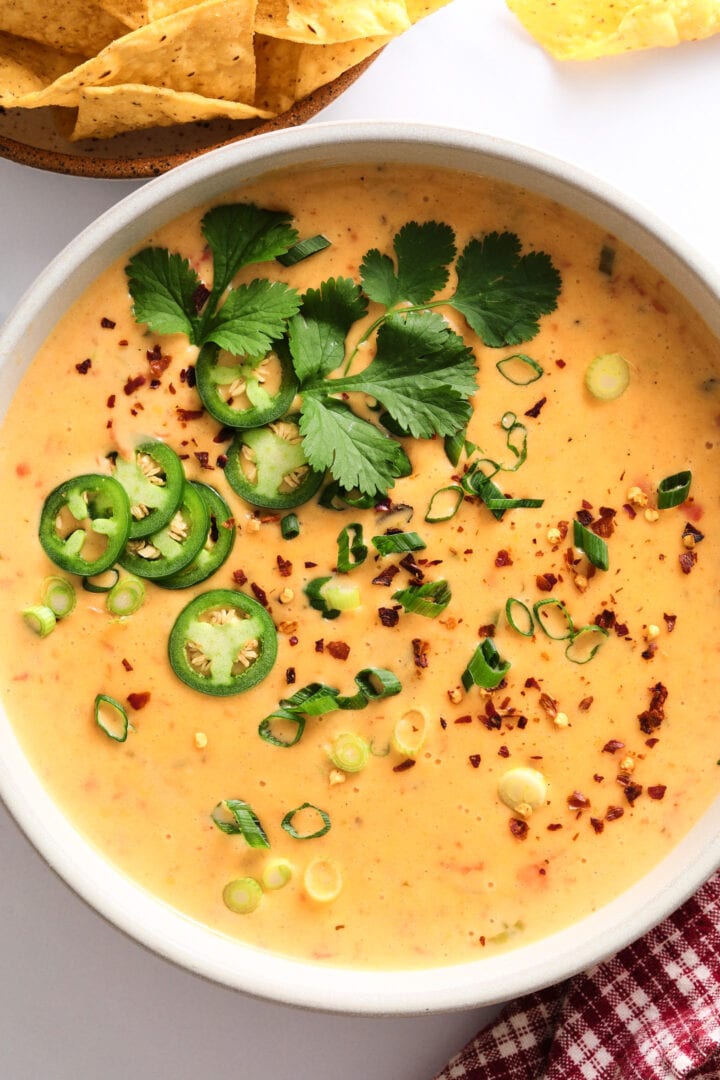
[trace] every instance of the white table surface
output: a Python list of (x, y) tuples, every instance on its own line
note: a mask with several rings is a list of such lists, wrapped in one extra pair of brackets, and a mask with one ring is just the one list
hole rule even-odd
[[(496, 1009), (417, 1018), (360, 1018), (319, 1014), (259, 1001), (200, 980), (145, 951), (94, 914), (50, 872), (0, 806), (0, 1080), (198, 1080), (223, 1075), (262, 1080), (428, 1080)], [(509, 138), (573, 162), (630, 194), (687, 237), (706, 259), (720, 264), (720, 148), (717, 121), (720, 98), (720, 38), (584, 64), (554, 62), (533, 43), (500, 0), (453, 0), (452, 4), (390, 45), (358, 82), (317, 119), (386, 119), (433, 122)], [(0, 160), (0, 321), (48, 260), (87, 223), (137, 186), (134, 182), (84, 180), (41, 172)]]

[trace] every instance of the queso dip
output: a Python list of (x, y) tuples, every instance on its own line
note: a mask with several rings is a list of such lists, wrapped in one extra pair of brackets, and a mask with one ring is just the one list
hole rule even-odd
[[(294, 508), (251, 506), (228, 481), (233, 434), (204, 407), (197, 390), (198, 348), (181, 333), (159, 333), (134, 320), (124, 260), (107, 271), (60, 322), (25, 376), (0, 432), (0, 483), (7, 509), (0, 522), (1, 676), (4, 705), (28, 757), (62, 810), (95, 847), (132, 879), (190, 917), (267, 950), (336, 965), (401, 968), (463, 962), (548, 935), (599, 908), (653, 867), (685, 834), (718, 793), (717, 699), (720, 394), (720, 346), (675, 291), (630, 250), (568, 210), (526, 192), (476, 177), (409, 167), (369, 166), (274, 175), (225, 199), (288, 212), (300, 238), (323, 235), (331, 244), (290, 266), (268, 261), (243, 268), (235, 284), (270, 277), (305, 293), (334, 278), (358, 280), (368, 250), (395, 261), (393, 239), (408, 222), (447, 222), (461, 252), (472, 238), (512, 232), (525, 252), (545, 253), (563, 281), (558, 301), (520, 345), (485, 345), (455, 307), (436, 308), (471, 351), (478, 370), (469, 423), (450, 449), (441, 437), (397, 437), (411, 464), (384, 496), (323, 505), (322, 489)], [(211, 486), (225, 499), (232, 517), (213, 526), (236, 529), (231, 554), (207, 581), (171, 590), (149, 578), (140, 608), (128, 616), (107, 611), (106, 593), (85, 590), (80, 577), (53, 565), (37, 537), (49, 492), (76, 476), (113, 473), (145, 440), (161, 440), (177, 452), (187, 479)], [(169, 661), (168, 638), (187, 604), (211, 590), (233, 590), (249, 597), (268, 615), (278, 657), (253, 687), (239, 693), (208, 693), (180, 679)], [(214, 268), (198, 210), (163, 229), (143, 246), (179, 252), (209, 290)], [(22, 620), (51, 574), (71, 581), (78, 604), (44, 637)], [(394, 678), (393, 693), (378, 694), (375, 674), (351, 707), (277, 713), (300, 689), (319, 683), (338, 698), (357, 696), (356, 676), (371, 669)], [(339, 400), (377, 427), (380, 412), (371, 394), (352, 393)], [(384, 309), (373, 301), (348, 333), (348, 354)], [(239, 802), (268, 843), (252, 847), (231, 811)], [(263, 628), (239, 649), (250, 672), (262, 649)], [(264, 459), (249, 445), (237, 467), (251, 481)], [(493, 492), (470, 478), (493, 474), (496, 499), (522, 500), (493, 513)], [(385, 550), (382, 538), (417, 534), (422, 546)], [(353, 373), (372, 362), (375, 337), (357, 350)], [(677, 504), (663, 508), (657, 492), (684, 484)], [(415, 604), (421, 586), (445, 582), (427, 594), (439, 610)], [(349, 758), (332, 757), (339, 736), (350, 737)], [(120, 705), (107, 711), (94, 715), (98, 694)], [(452, 295), (453, 263), (437, 295)], [(353, 553), (342, 571), (341, 532)], [(110, 728), (125, 715), (124, 742)], [(196, 648), (189, 665), (207, 677)], [(323, 608), (319, 579), (332, 582)], [(258, 733), (270, 717), (274, 741)], [(309, 475), (300, 467), (285, 492)]]

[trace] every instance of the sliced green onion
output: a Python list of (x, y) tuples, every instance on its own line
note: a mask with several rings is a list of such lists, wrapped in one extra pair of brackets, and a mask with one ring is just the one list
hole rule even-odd
[(447, 607), (451, 599), (451, 589), (449, 583), (443, 579), (433, 582), (429, 582), (397, 591), (392, 594), (392, 599), (399, 601), (407, 613), (414, 613), (430, 618), (437, 618)]
[(286, 267), (290, 267), (320, 251), (325, 249), (331, 245), (331, 241), (325, 236), (321, 234), (303, 239), (295, 244), (284, 253), (276, 256), (276, 260), (282, 265)]
[(361, 594), (359, 586), (342, 581), (336, 577), (330, 575), (314, 579), (307, 584), (304, 590), (312, 607), (322, 612), (324, 619), (335, 619), (344, 611), (354, 610), (361, 605)]
[(336, 735), (326, 749), (329, 758), (336, 768), (348, 773), (355, 773), (363, 770), (369, 761), (370, 753), (370, 746), (367, 740), (353, 732), (341, 732)]
[(319, 505), (326, 509), (341, 511), (349, 507), (361, 509), (370, 509), (383, 500), (382, 494), (370, 495), (353, 490), (344, 489), (337, 481), (333, 481), (325, 487), (318, 498)]
[(689, 494), (692, 479), (692, 475), (689, 469), (667, 477), (660, 481), (657, 491), (657, 503), (658, 509), (668, 509), (679, 505), (685, 501)]
[[(278, 747), (287, 748), (295, 745), (301, 738), (304, 732), (306, 722), (305, 717), (290, 709), (280, 708), (261, 721), (257, 732), (263, 740), (270, 744)], [(283, 737), (287, 725), (294, 725), (294, 729), (289, 727), (287, 737)]]
[(502, 661), (498, 652), (491, 638), (486, 638), (477, 647), (461, 678), (464, 689), (468, 692), (474, 684), (485, 689), (494, 689), (502, 682), (511, 666), (509, 661)]
[(288, 884), (293, 875), (293, 865), (287, 859), (281, 858), (277, 858), (269, 861), (263, 869), (261, 876), (261, 882), (262, 886), (265, 890), (272, 891), (278, 890)]
[(464, 499), (464, 491), (460, 485), (449, 485), (437, 490), (432, 496), (424, 520), (429, 523), (439, 523), (451, 520), (458, 511)]
[(428, 729), (427, 717), (420, 709), (410, 709), (394, 723), (391, 736), (391, 745), (397, 752), (405, 757), (415, 758), (422, 748), (426, 740)]
[(332, 575), (312, 579), (305, 587), (304, 591), (309, 601), (312, 608), (320, 611), (324, 619), (336, 619), (341, 613), (340, 609), (331, 605), (322, 593), (323, 587), (332, 580)]
[[(331, 823), (329, 815), (323, 810), (306, 801), (305, 803), (286, 814), (281, 823), (281, 827), (292, 837), (299, 840), (305, 840), (318, 838), (323, 836), (331, 829)], [(303, 815), (306, 816), (319, 815), (322, 825), (313, 832), (299, 832), (293, 823), (295, 816), (305, 811), (311, 811), (313, 815)]]
[(515, 413), (511, 411), (507, 411), (501, 418), (501, 427), (506, 431), (510, 430), (517, 421), (517, 417)]
[[(533, 606), (533, 611), (538, 625), (545, 635), (553, 640), (565, 640), (572, 639), (576, 633), (572, 617), (563, 603), (555, 598), (547, 598), (536, 602)], [(557, 621), (562, 620), (559, 629), (563, 632), (551, 632), (554, 623), (549, 623), (550, 619)]]
[(260, 883), (252, 877), (246, 877), (228, 882), (223, 890), (223, 900), (228, 909), (235, 913), (242, 914), (249, 914), (257, 908), (262, 898), (263, 893)]
[(476, 450), (476, 445), (466, 439), (466, 428), (452, 435), (447, 435), (444, 439), (444, 448), (447, 458), (453, 466), (457, 466), (464, 452), (468, 456)]
[(41, 638), (47, 637), (55, 628), (57, 619), (54, 612), (48, 605), (34, 605), (23, 609), (22, 616), (25, 623), (31, 630)]
[[(503, 500), (503, 493), (493, 482), (491, 478), (484, 473), (476, 464), (463, 478), (462, 483), (463, 488), (468, 494), (478, 496), (487, 505), (489, 500)], [(493, 515), (497, 520), (501, 520), (506, 509), (490, 508)], [(496, 465), (496, 472), (500, 467)]]
[(483, 497), (484, 504), (497, 516), (499, 511), (501, 517), (505, 511), (510, 509), (531, 508), (538, 508), (544, 506), (544, 499), (530, 498), (488, 497)]
[[(508, 450), (517, 457), (516, 463), (512, 467), (504, 466), (504, 471), (517, 471), (527, 458), (527, 429), (525, 425), (514, 419), (508, 426), (502, 425), (507, 432), (506, 443)], [(519, 433), (519, 446), (517, 446), (513, 440), (513, 436)], [(504, 416), (515, 416), (511, 412)]]
[[(511, 596), (506, 602), (505, 608), (506, 618), (508, 623), (514, 631), (526, 637), (532, 637), (534, 633), (534, 625), (532, 612), (523, 602)], [(515, 618), (514, 612), (516, 608), (521, 609), (522, 613), (521, 620), (524, 625), (519, 625)]]
[(120, 577), (120, 573), (117, 568), (113, 567), (103, 573), (90, 577), (82, 577), (82, 586), (84, 590), (93, 593), (108, 593), (118, 581)]
[[(604, 628), (594, 624), (590, 624), (577, 630), (570, 641), (565, 650), (565, 655), (568, 660), (579, 665), (585, 664), (592, 660), (608, 635), (608, 631)], [(588, 642), (593, 640), (598, 635), (600, 639), (593, 645), (588, 648)]]
[(109, 591), (106, 597), (106, 606), (110, 614), (121, 617), (132, 615), (142, 606), (145, 596), (145, 584), (141, 579), (133, 577), (125, 577), (116, 583)]
[(341, 891), (343, 882), (342, 873), (337, 863), (333, 859), (325, 858), (314, 860), (308, 864), (303, 877), (305, 889), (310, 898), (318, 902), (327, 903), (335, 900)]
[(128, 715), (123, 705), (110, 695), (98, 694), (95, 699), (94, 706), (94, 715), (96, 724), (108, 737), (117, 742), (125, 742), (127, 738), (129, 727)]
[(397, 532), (388, 534), (375, 536), (371, 539), (373, 544), (381, 556), (416, 551), (425, 549), (427, 545), (417, 532)]
[(609, 557), (607, 544), (604, 539), (585, 527), (582, 523), (575, 519), (573, 523), (573, 544), (584, 553), (592, 565), (601, 570), (605, 571), (609, 570)]
[(64, 578), (57, 576), (50, 576), (43, 582), (42, 599), (43, 605), (50, 608), (56, 618), (65, 618), (75, 609), (77, 599), (75, 589), (71, 582)]
[(297, 516), (293, 513), (289, 513), (281, 519), (280, 526), (282, 538), (288, 540), (296, 538), (300, 533), (300, 526)]
[(502, 359), (496, 363), (496, 368), (504, 378), (515, 385), (528, 385), (538, 380), (544, 373), (543, 367), (536, 361), (527, 355), (519, 353)]
[(381, 700), (399, 694), (403, 688), (399, 679), (391, 671), (381, 668), (371, 667), (360, 670), (355, 677), (355, 681), (360, 690), (369, 701)]
[(368, 554), (368, 549), (364, 542), (362, 525), (358, 523), (352, 523), (343, 528), (337, 538), (338, 551), (337, 562), (337, 570), (341, 573), (347, 573), (364, 562)]
[(338, 699), (339, 693), (337, 689), (321, 682), (315, 681), (299, 689), (290, 697), (281, 700), (281, 705), (284, 710), (298, 711), (309, 716), (318, 716), (338, 709)]
[(597, 399), (603, 401), (608, 401), (616, 399), (622, 395), (629, 385), (630, 377), (629, 365), (622, 355), (618, 353), (607, 353), (596, 357), (587, 368), (585, 376), (585, 384), (590, 393)]
[(251, 848), (270, 848), (267, 836), (256, 814), (245, 801), (237, 799), (227, 799), (218, 803), (211, 815), (212, 820), (221, 831), (228, 835), (242, 835)]

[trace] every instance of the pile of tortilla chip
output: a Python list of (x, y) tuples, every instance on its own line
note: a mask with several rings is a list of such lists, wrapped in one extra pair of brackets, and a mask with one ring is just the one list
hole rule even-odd
[(265, 119), (275, 116), (357, 64), (449, 0), (168, 0), (0, 0), (0, 107), (30, 109), (56, 105), (68, 109), (70, 139), (106, 138), (124, 131), (225, 117), (232, 119)]
[(507, 0), (508, 6), (518, 17), (529, 32), (552, 55), (563, 60), (583, 60), (630, 51), (677, 44), (708, 37), (720, 31), (720, 0), (552, 0)]

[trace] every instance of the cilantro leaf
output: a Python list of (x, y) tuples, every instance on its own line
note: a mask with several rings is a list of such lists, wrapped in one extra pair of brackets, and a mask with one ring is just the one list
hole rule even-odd
[(319, 289), (310, 289), (304, 294), (301, 311), (291, 319), (289, 326), (289, 345), (296, 373), (301, 382), (320, 376), (324, 376), (339, 366), (345, 358), (345, 338), (352, 324), (367, 313), (367, 303), (358, 285), (349, 278), (330, 279), (321, 283)]
[(400, 427), (416, 438), (430, 438), (434, 433), (442, 436), (455, 433), (466, 425), (471, 413), (468, 399), (477, 389), (475, 364), (472, 351), (459, 335), (455, 334), (439, 314), (426, 311), (389, 315), (378, 331), (376, 355), (366, 369), (355, 375), (329, 380), (324, 385), (333, 393), (359, 391), (379, 400)]
[(265, 210), (252, 203), (221, 204), (209, 210), (202, 219), (201, 228), (211, 250), (213, 258), (213, 279), (212, 298), (216, 303), (239, 270), (244, 266), (273, 259), (286, 251), (298, 241), (298, 233), (290, 224), (293, 216), (287, 212)]
[(447, 224), (431, 221), (421, 225), (414, 221), (406, 223), (395, 236), (393, 241), (397, 262), (397, 273), (390, 257), (375, 249), (368, 251), (364, 257), (360, 270), (364, 291), (370, 299), (390, 307), (404, 300), (420, 305), (428, 302), (436, 292), (443, 288), (448, 279), (447, 267), (455, 256), (456, 250), (453, 230)]
[(358, 417), (343, 403), (332, 398), (323, 398), (312, 391), (304, 393), (299, 426), (303, 441), (303, 450), (310, 465), (316, 471), (328, 470), (344, 489), (357, 489), (366, 494), (385, 493), (394, 483), (395, 479), (409, 470), (409, 463), (406, 455), (398, 442), (384, 435), (372, 424)]
[(195, 312), (194, 295), (202, 283), (188, 261), (176, 253), (170, 254), (166, 248), (144, 248), (131, 257), (125, 269), (133, 302), (133, 316), (138, 323), (146, 323), (150, 329), (159, 334), (183, 333), (195, 344), (198, 321)]
[(299, 311), (300, 297), (297, 291), (280, 282), (272, 282), (266, 279), (255, 279), (247, 285), (242, 285), (228, 293), (226, 300), (203, 333), (202, 344), (211, 341), (235, 355), (261, 356), (267, 352), (273, 341), (282, 337), (286, 330), (287, 320)]
[(521, 243), (516, 234), (492, 232), (483, 238), (470, 241), (457, 260), (457, 289), (449, 303), (463, 314), (471, 327), (489, 347), (520, 344), (534, 337), (539, 331), (538, 317), (554, 310), (561, 285), (560, 277), (549, 256), (541, 251), (520, 255)]

